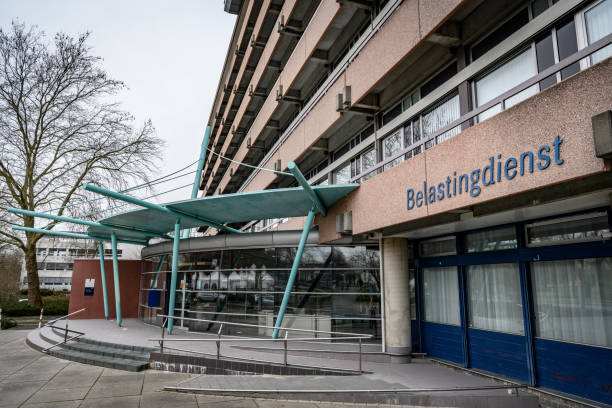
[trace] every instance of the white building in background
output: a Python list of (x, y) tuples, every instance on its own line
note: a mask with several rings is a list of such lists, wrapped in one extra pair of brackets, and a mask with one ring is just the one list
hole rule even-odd
[[(97, 242), (93, 241), (76, 240), (68, 238), (56, 237), (44, 237), (37, 243), (37, 259), (39, 274), (40, 288), (55, 290), (71, 290), (72, 275), (74, 260), (78, 258), (94, 258), (98, 259), (98, 246)], [(140, 247), (134, 245), (122, 244), (118, 244), (117, 250), (119, 259), (140, 259)], [(21, 280), (21, 288), (27, 288), (28, 284), (25, 266), (22, 269)], [(110, 242), (104, 244), (105, 257), (110, 259), (112, 255)]]

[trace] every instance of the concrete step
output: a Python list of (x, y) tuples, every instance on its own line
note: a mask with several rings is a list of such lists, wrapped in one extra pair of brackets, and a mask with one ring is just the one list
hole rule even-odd
[(150, 357), (150, 353), (144, 353), (131, 350), (127, 350), (120, 348), (96, 345), (78, 341), (76, 342), (69, 342), (61, 346), (64, 349), (93, 354), (108, 357), (129, 359), (148, 362)]
[[(157, 351), (157, 349), (153, 348), (123, 344), (107, 342), (96, 340), (91, 339), (84, 336), (77, 339), (77, 342), (84, 343), (96, 346), (113, 348), (118, 349), (124, 350), (131, 351), (144, 354), (149, 354), (152, 352)], [(64, 331), (60, 329), (54, 328), (52, 329), (55, 334), (63, 337)]]
[(149, 364), (148, 361), (137, 360), (125, 358), (110, 357), (92, 353), (84, 352), (57, 347), (48, 351), (48, 354), (58, 358), (98, 366), (134, 372), (148, 368)]
[[(129, 371), (140, 371), (149, 367), (149, 352), (132, 350), (132, 346), (118, 345), (123, 347), (113, 347), (113, 343), (95, 342), (79, 342), (72, 340), (65, 344), (61, 344), (47, 351), (47, 354), (63, 359), (92, 365)], [(50, 347), (63, 341), (64, 337), (63, 331), (48, 327), (33, 330), (29, 333), (26, 340), (28, 344), (37, 350), (42, 351)], [(146, 349), (141, 347), (138, 349)]]

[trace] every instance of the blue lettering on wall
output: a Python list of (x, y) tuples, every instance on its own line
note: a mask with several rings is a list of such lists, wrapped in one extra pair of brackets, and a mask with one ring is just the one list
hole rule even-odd
[(560, 166), (565, 162), (561, 157), (561, 147), (563, 140), (560, 136), (556, 136), (551, 145), (544, 145), (539, 148), (536, 154), (528, 150), (517, 157), (509, 157), (505, 159), (499, 154), (491, 156), (483, 167), (475, 169), (470, 172), (463, 173), (458, 176), (456, 171), (438, 183), (433, 183), (430, 187), (425, 180), (421, 189), (407, 189), (407, 210), (428, 205), (437, 201), (467, 193), (472, 197), (478, 197), (484, 188), (506, 180), (514, 180), (517, 175), (527, 176), (536, 170), (545, 170), (553, 163)]

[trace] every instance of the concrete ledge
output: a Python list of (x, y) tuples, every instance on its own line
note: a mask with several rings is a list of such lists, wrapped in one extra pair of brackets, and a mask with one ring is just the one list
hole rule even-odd
[(427, 407), (493, 408), (514, 408), (518, 407), (531, 408), (538, 408), (538, 400), (536, 396), (522, 393), (505, 396), (485, 395), (436, 395), (432, 393), (424, 393), (420, 395), (390, 391), (376, 392), (355, 392), (355, 390), (348, 390), (344, 392), (331, 392), (323, 390), (290, 392), (276, 391), (230, 391), (181, 388), (182, 387), (165, 387), (164, 390), (191, 393), (220, 396), (232, 396), (248, 398), (262, 398), (292, 400), (299, 400), (371, 404), (404, 405)]

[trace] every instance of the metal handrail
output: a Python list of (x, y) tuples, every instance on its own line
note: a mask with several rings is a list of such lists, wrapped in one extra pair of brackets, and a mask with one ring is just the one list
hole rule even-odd
[[(310, 333), (337, 334), (349, 336), (356, 339), (359, 338), (371, 338), (375, 336), (368, 334), (361, 334), (335, 331), (337, 332), (318, 330), (280, 327), (277, 329), (284, 331), (309, 332)], [(183, 318), (184, 320), (197, 321), (211, 323), (220, 323), (237, 326), (258, 328), (271, 329), (275, 329), (278, 327), (266, 325), (249, 324), (247, 323), (227, 322), (228, 321), (220, 322), (216, 320), (207, 319)], [(171, 316), (158, 314), (157, 316), (160, 317), (176, 319), (180, 319), (180, 317)]]
[[(335, 368), (319, 366), (313, 366), (298, 364), (286, 364), (289, 366), (301, 368), (320, 368), (328, 370), (332, 370), (338, 372), (356, 373), (357, 371), (352, 369), (340, 368)], [(206, 352), (169, 347), (166, 346), (167, 349), (186, 353), (191, 353), (201, 355), (214, 357), (216, 354)], [(236, 360), (253, 362), (262, 363), (273, 363), (278, 364), (278, 362), (248, 358), (244, 357), (228, 356), (232, 360)]]
[[(225, 288), (223, 289), (209, 289), (199, 290), (185, 289), (185, 292), (194, 293), (207, 293), (214, 294), (212, 293), (231, 294), (260, 294), (264, 295), (283, 294), (283, 291), (275, 291), (232, 289)], [(292, 295), (333, 296), (337, 295), (356, 296), (363, 295), (376, 296), (380, 296), (380, 292), (376, 293), (360, 292), (314, 292), (296, 291), (292, 291)], [(165, 290), (165, 288), (142, 288), (141, 291), (158, 291)]]
[[(50, 321), (44, 324), (43, 327), (48, 327), (55, 328), (60, 330), (64, 330), (64, 337), (63, 341), (61, 341), (53, 345), (42, 350), (45, 354), (51, 349), (59, 345), (64, 344), (71, 340), (78, 338), (84, 335), (85, 333), (72, 330), (68, 328), (68, 317), (75, 315), (84, 311), (87, 308), (83, 308), (76, 311), (60, 317), (56, 319)], [(64, 328), (53, 325), (54, 323), (64, 319), (66, 319), (66, 324)], [(69, 332), (77, 333), (77, 335), (69, 338), (68, 335)]]
[[(379, 170), (393, 161), (402, 157), (407, 153), (420, 146), (424, 146), (427, 142), (434, 140), (439, 136), (471, 120), (478, 115), (491, 108), (505, 101), (507, 99), (538, 83), (542, 80), (583, 59), (606, 47), (612, 43), (612, 33), (573, 54), (526, 80), (514, 87), (477, 108), (473, 109), (447, 125), (439, 129), (427, 138), (423, 138), (419, 141), (400, 151), (363, 172), (351, 178), (350, 182), (355, 182), (361, 178)], [(424, 110), (412, 117), (418, 117)], [(393, 131), (404, 126), (403, 124)]]
[[(209, 342), (214, 341), (216, 344), (216, 358), (220, 360), (221, 354), (221, 344), (223, 341), (228, 342), (257, 342), (262, 341), (283, 342), (283, 355), (284, 365), (288, 366), (288, 342), (303, 342), (343, 340), (358, 340), (359, 367), (357, 372), (362, 373), (362, 339), (370, 339), (374, 335), (349, 333), (307, 329), (283, 328), (278, 328), (285, 331), (285, 337), (281, 339), (255, 338), (250, 337), (238, 338), (234, 337), (228, 338), (221, 338), (221, 332), (224, 324), (246, 327), (252, 327), (270, 329), (275, 329), (275, 326), (247, 324), (243, 323), (225, 322), (219, 322), (214, 320), (206, 319), (184, 318), (184, 320), (198, 321), (212, 323), (219, 323), (220, 325), (216, 338), (175, 338), (171, 339), (165, 338), (165, 333), (164, 326), (168, 319), (176, 317), (165, 315), (158, 315), (156, 316), (166, 318), (162, 324), (162, 337), (158, 339), (148, 339), (148, 341), (157, 341), (160, 347), (160, 352), (163, 353), (164, 347), (164, 342), (170, 341), (177, 342)], [(321, 333), (330, 335), (338, 334), (341, 335), (337, 337), (293, 338), (288, 338), (289, 331), (312, 333)], [(182, 351), (202, 354), (204, 353), (191, 350), (179, 350)]]
[[(303, 315), (301, 314), (296, 316), (292, 316), (292, 318), (305, 318), (313, 320), (327, 320), (325, 319), (334, 320), (365, 320), (378, 321), (382, 320), (379, 316), (378, 318), (364, 317), (335, 317), (331, 316), (311, 315)], [(239, 313), (225, 312), (207, 311), (187, 309), (175, 308), (175, 311), (183, 311), (198, 314), (198, 313), (203, 314), (224, 315), (235, 316), (262, 317), (266, 317), (271, 315), (265, 314), (259, 314)], [(147, 307), (149, 307), (145, 305), (139, 305)]]
[[(343, 271), (358, 270), (378, 270), (378, 267), (357, 266), (359, 267), (329, 267), (325, 268), (319, 267), (300, 267), (299, 271), (307, 271), (312, 270), (316, 271), (323, 270)], [(213, 269), (194, 269), (178, 270), (178, 273), (209, 272), (211, 273), (218, 272), (223, 272), (240, 271), (239, 268), (218, 268)], [(291, 267), (257, 267), (253, 268), (247, 267), (244, 271), (266, 272), (283, 271), (290, 271)], [(166, 270), (142, 272), (142, 275), (162, 273), (171, 273), (171, 270)]]
[(60, 317), (53, 320), (49, 321), (43, 325), (43, 327), (46, 326), (50, 325), (60, 320), (66, 319), (67, 318), (73, 315), (80, 313), (85, 310), (86, 310), (86, 308), (82, 308), (82, 309), (76, 311)]
[[(220, 329), (216, 338), (196, 339), (189, 339), (183, 338), (171, 339), (162, 337), (158, 339), (148, 339), (148, 341), (157, 341), (160, 347), (160, 353), (163, 353), (164, 349), (204, 355), (215, 356), (218, 361), (221, 356), (221, 346), (222, 342), (245, 342), (262, 341), (283, 342), (283, 364), (289, 367), (288, 356), (289, 351), (300, 351), (287, 348), (289, 342), (310, 341), (314, 339), (306, 338), (296, 338), (292, 339), (287, 337), (288, 333), (286, 333), (284, 338), (276, 339), (248, 338), (221, 338)], [(193, 350), (180, 349), (166, 346), (163, 344), (168, 341), (179, 342), (215, 342), (216, 346), (216, 354)], [(354, 354), (359, 353), (358, 365), (358, 370), (347, 370), (363, 373), (362, 364), (362, 339), (359, 337), (358, 352), (351, 352)], [(225, 356), (229, 358), (252, 361), (277, 363), (272, 361), (249, 359), (232, 356)], [(326, 340), (334, 340), (338, 338), (318, 338), (319, 341)], [(330, 368), (328, 367), (320, 367), (323, 368)]]

